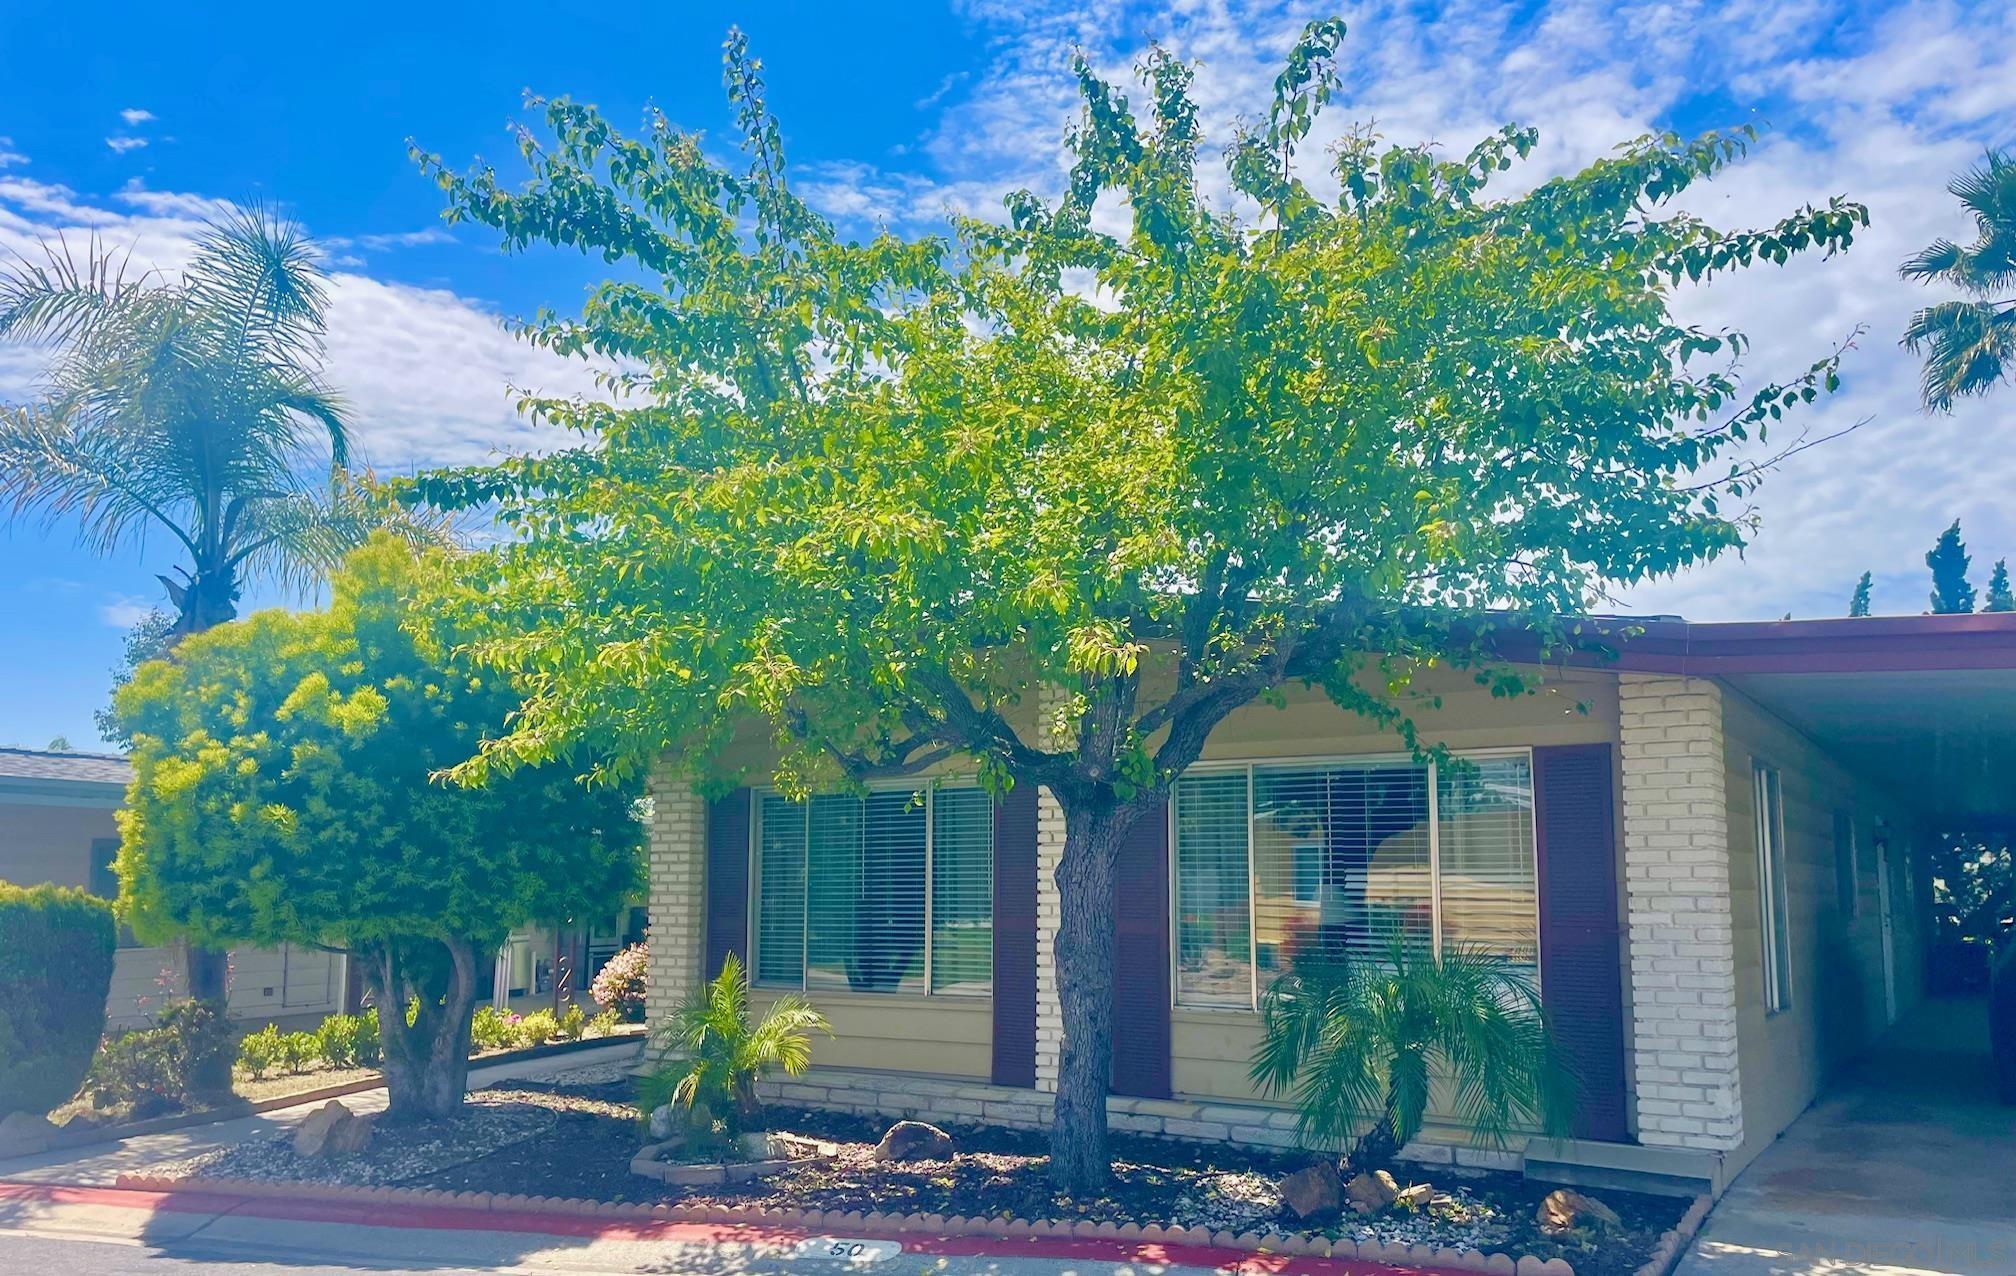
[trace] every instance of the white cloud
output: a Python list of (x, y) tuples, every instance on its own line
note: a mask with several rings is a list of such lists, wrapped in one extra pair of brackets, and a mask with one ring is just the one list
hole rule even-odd
[[(541, 450), (560, 441), (557, 433), (526, 421), (514, 408), (512, 389), (559, 395), (593, 393), (591, 366), (543, 351), (515, 338), (491, 309), (451, 292), (384, 280), (338, 266), (331, 278), (325, 377), (350, 403), (364, 462), (384, 472), (403, 472), (432, 464), (481, 462), (501, 451)], [(205, 223), (230, 205), (206, 196), (149, 190), (132, 183), (101, 204), (59, 185), (0, 175), (0, 260), (38, 256), (52, 243), (81, 255), (94, 242), (125, 255), (129, 277), (151, 270), (172, 271), (182, 266)], [(41, 363), (38, 351), (0, 344), (0, 402), (30, 395)], [(431, 232), (411, 232), (412, 242), (434, 242)]]
[(149, 141), (145, 138), (130, 136), (114, 136), (105, 138), (105, 144), (116, 153), (122, 154), (149, 146)]
[(120, 117), (129, 128), (153, 121), (157, 118), (151, 111), (141, 108), (128, 107), (119, 112)]
[(158, 608), (158, 603), (153, 599), (135, 596), (119, 595), (104, 603), (99, 609), (99, 615), (107, 625), (123, 630), (132, 628)]
[[(1867, 331), (1843, 363), (1844, 390), (1797, 421), (1818, 436), (1867, 420), (1860, 430), (1788, 460), (1755, 498), (1763, 528), (1747, 554), (1624, 593), (1619, 606), (1718, 618), (1840, 614), (1861, 571), (1875, 571), (1877, 610), (1924, 610), (1923, 551), (1954, 516), (1961, 517), (1983, 581), (1993, 558), (2016, 555), (2016, 520), (2005, 495), (2016, 488), (2016, 450), (1995, 426), (2016, 418), (2016, 387), (1934, 419), (1917, 407), (1915, 361), (1896, 344), (1910, 311), (1933, 294), (1897, 278), (1896, 263), (1937, 235), (1957, 235), (1965, 225), (1943, 185), (1991, 145), (2016, 146), (2016, 5), (1946, 2), (1872, 9), (1842, 0), (1620, 0), (1564, 0), (1539, 11), (1504, 0), (1453, 0), (1430, 11), (1390, 0), (1351, 6), (1339, 93), (1304, 149), (1306, 174), (1320, 181), (1322, 148), (1351, 124), (1370, 121), (1391, 142), (1433, 141), (1455, 152), (1507, 121), (1539, 127), (1540, 148), (1503, 186), (1513, 191), (1602, 157), (1621, 141), (1668, 126), (1677, 111), (1706, 112), (1715, 126), (1776, 123), (1749, 158), (1689, 196), (1689, 206), (1722, 225), (1760, 225), (1838, 193), (1868, 204), (1874, 222), (1844, 257), (1757, 269), (1677, 299), (1683, 315), (1745, 329), (1755, 342), (1743, 372), (1762, 379), (1794, 374), (1861, 326)], [(824, 166), (803, 183), (808, 197), (843, 218), (928, 225), (947, 207), (988, 213), (1017, 185), (1054, 196), (1066, 177), (1060, 142), (1076, 105), (1067, 67), (1078, 49), (1106, 76), (1125, 80), (1152, 39), (1197, 65), (1193, 92), (1212, 140), (1265, 110), (1280, 60), (1305, 22), (1336, 10), (1335, 0), (1202, 0), (1148, 11), (1113, 0), (969, 0), (965, 8), (988, 36), (995, 61), (949, 105), (918, 149), (933, 165), (928, 177), (861, 164)]]

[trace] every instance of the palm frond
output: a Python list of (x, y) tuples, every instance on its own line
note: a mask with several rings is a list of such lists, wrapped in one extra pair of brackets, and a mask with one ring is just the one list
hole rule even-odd
[(43, 244), (43, 261), (19, 260), (14, 268), (0, 275), (0, 338), (63, 344), (76, 339), (131, 297), (139, 281), (127, 279), (128, 256), (105, 251), (93, 236), (80, 260), (65, 238), (60, 236), (55, 242)]

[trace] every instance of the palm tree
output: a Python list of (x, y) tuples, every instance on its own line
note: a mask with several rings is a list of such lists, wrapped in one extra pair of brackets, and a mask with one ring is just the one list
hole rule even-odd
[(1983, 164), (1955, 178), (1947, 187), (1974, 217), (1978, 233), (1973, 243), (1963, 246), (1941, 238), (1902, 265), (1901, 272), (1908, 279), (1946, 282), (1959, 288), (1969, 299), (1942, 302), (1914, 313), (1903, 340), (1908, 350), (1927, 355), (1920, 389), (1927, 408), (1947, 412), (1957, 398), (1984, 393), (2005, 377), (2016, 358), (2016, 236), (2016, 158), (2005, 152), (1989, 151)]
[[(129, 279), (124, 258), (93, 244), (80, 262), (61, 241), (0, 277), (0, 338), (47, 346), (51, 360), (35, 402), (0, 409), (0, 506), (15, 519), (37, 514), (50, 523), (76, 520), (82, 541), (108, 554), (152, 531), (181, 546), (180, 580), (161, 576), (174, 612), (168, 643), (235, 618), (241, 586), (261, 579), (299, 588), (318, 578), (389, 516), (368, 483), (347, 475), (351, 431), (342, 402), (319, 378), (327, 294), (314, 249), (298, 225), (254, 208), (241, 208), (205, 229), (187, 266), (172, 279), (150, 271)], [(221, 998), (225, 975), (222, 955), (190, 952), (190, 995)]]
[(81, 263), (62, 245), (0, 277), (0, 338), (48, 345), (52, 361), (38, 402), (0, 412), (0, 499), (15, 517), (37, 514), (52, 522), (76, 519), (84, 542), (109, 553), (148, 532), (165, 533), (186, 555), (177, 580), (163, 576), (179, 637), (233, 619), (242, 585), (261, 579), (299, 587), (317, 579), (366, 534), (378, 515), (363, 486), (344, 475), (352, 434), (342, 402), (319, 378), (327, 290), (313, 247), (298, 226), (256, 209), (239, 209), (207, 229), (179, 278), (126, 277), (123, 260), (94, 246)]
[(1398, 940), (1381, 960), (1354, 959), (1321, 947), (1308, 950), (1269, 988), (1262, 1005), (1262, 1038), (1251, 1062), (1250, 1077), (1268, 1094), (1293, 1094), (1305, 1142), (1331, 1147), (1352, 1142), (1351, 1165), (1360, 1172), (1385, 1168), (1421, 1128), (1438, 1070), (1453, 1085), (1454, 1115), (1479, 1141), (1500, 1146), (1517, 1125), (1562, 1132), (1572, 1112), (1574, 1080), (1552, 1051), (1532, 980), (1504, 959), (1462, 946), (1448, 947), (1439, 958), (1414, 944)]
[(791, 1076), (802, 1075), (810, 1065), (813, 1032), (832, 1033), (827, 1019), (802, 996), (790, 993), (775, 1000), (760, 1023), (751, 1024), (746, 970), (732, 952), (715, 979), (697, 988), (652, 1033), (654, 1046), (668, 1049), (676, 1060), (645, 1079), (640, 1088), (640, 1106), (647, 1115), (664, 1102), (687, 1110), (690, 1136), (702, 1144), (711, 1143), (709, 1127), (717, 1120), (733, 1133), (758, 1128), (762, 1109), (755, 1089), (758, 1078), (777, 1070)]

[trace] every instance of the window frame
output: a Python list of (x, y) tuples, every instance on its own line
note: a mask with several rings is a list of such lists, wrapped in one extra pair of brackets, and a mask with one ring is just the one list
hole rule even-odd
[(1789, 878), (1785, 829), (1783, 770), (1766, 759), (1754, 756), (1751, 761), (1752, 778), (1753, 824), (1758, 879), (1761, 967), (1766, 1015), (1776, 1015), (1791, 1009), (1794, 1003)]
[[(801, 891), (800, 978), (795, 984), (759, 977), (761, 939), (763, 814), (765, 797), (785, 797), (777, 786), (751, 786), (748, 843), (746, 850), (748, 882), (745, 925), (748, 979), (752, 989), (805, 994), (823, 999), (862, 998), (878, 1003), (945, 997), (967, 1002), (989, 1001), (993, 997), (996, 972), (993, 966), (991, 947), (988, 986), (985, 992), (933, 988), (934, 916), (937, 906), (935, 887), (938, 830), (935, 807), (939, 788), (984, 790), (975, 776), (946, 776), (919, 785), (888, 781), (870, 783), (868, 792), (906, 792), (923, 797), (924, 854), (923, 901), (923, 960), (918, 991), (867, 992), (810, 986), (810, 828), (805, 839), (806, 881)], [(997, 919), (993, 916), (992, 887), (998, 853), (990, 814), (988, 867), (990, 935)], [(810, 797), (791, 801), (810, 815)]]
[[(1202, 761), (1190, 765), (1177, 780), (1200, 774), (1244, 773), (1246, 780), (1246, 851), (1247, 861), (1249, 1003), (1245, 1006), (1185, 1003), (1181, 989), (1181, 897), (1176, 786), (1170, 787), (1166, 850), (1169, 908), (1169, 982), (1172, 1011), (1183, 1014), (1258, 1014), (1262, 991), (1258, 957), (1257, 894), (1254, 884), (1255, 770), (1260, 768), (1298, 766), (1314, 768), (1403, 763), (1423, 765), (1427, 772), (1427, 833), (1431, 898), (1434, 902), (1430, 915), (1432, 950), (1439, 955), (1444, 947), (1441, 884), (1440, 765), (1432, 761), (1425, 763), (1407, 751), (1251, 757)], [(1538, 806), (1536, 793), (1528, 808), (1535, 856), (1533, 926), (1535, 949), (1533, 984), (1538, 993), (1541, 977), (1538, 948), (1540, 931)], [(1533, 776), (1533, 746), (1493, 746), (1449, 751), (1452, 758), (1481, 760), (1512, 757), (1526, 759), (1529, 778)]]

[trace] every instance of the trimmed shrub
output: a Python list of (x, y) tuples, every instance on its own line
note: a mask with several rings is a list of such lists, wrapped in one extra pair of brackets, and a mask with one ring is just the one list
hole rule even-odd
[(604, 1009), (588, 1020), (587, 1027), (587, 1035), (597, 1037), (609, 1036), (616, 1032), (622, 1021), (615, 1011)]
[(253, 1080), (262, 1080), (270, 1069), (278, 1065), (282, 1058), (282, 1035), (276, 1025), (269, 1023), (258, 1031), (246, 1035), (239, 1043), (238, 1061)]
[(284, 1033), (280, 1039), (280, 1063), (291, 1074), (300, 1074), (321, 1058), (317, 1034), (303, 1031)]
[(333, 1015), (326, 1018), (315, 1032), (319, 1056), (330, 1065), (337, 1068), (374, 1067), (379, 1063), (381, 1050), (378, 1023), (374, 1012), (354, 1015)]
[(41, 1115), (70, 1100), (86, 1076), (106, 1024), (106, 1002), (111, 981), (118, 934), (110, 904), (81, 890), (44, 885), (24, 888), (0, 881), (0, 1007), (0, 1118), (17, 1111)]
[(513, 1049), (523, 1044), (524, 1037), (520, 1027), (520, 1018), (515, 1013), (497, 1010), (494, 1006), (485, 1005), (478, 1008), (473, 1015), (471, 1029), (471, 1045), (473, 1050), (496, 1050)]
[(549, 1009), (543, 1009), (523, 1016), (518, 1024), (524, 1046), (537, 1046), (545, 1044), (559, 1036), (559, 1027), (555, 1014)]
[(642, 1022), (645, 1017), (648, 968), (648, 946), (640, 943), (626, 948), (615, 954), (596, 976), (589, 991), (597, 1004), (628, 1022)]
[(588, 1021), (580, 1004), (576, 1002), (569, 1005), (567, 1010), (557, 1021), (558, 1036), (565, 1041), (578, 1041), (585, 1035)]

